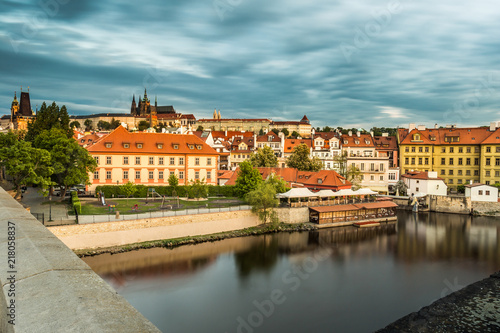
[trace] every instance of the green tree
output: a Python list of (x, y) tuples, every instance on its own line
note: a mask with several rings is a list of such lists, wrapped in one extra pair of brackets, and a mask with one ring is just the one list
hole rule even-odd
[(111, 128), (111, 124), (109, 122), (102, 120), (100, 120), (97, 125), (97, 128), (100, 130), (109, 130)]
[(243, 197), (249, 192), (257, 188), (258, 184), (262, 183), (262, 177), (257, 169), (253, 168), (249, 161), (243, 161), (239, 166), (238, 176), (236, 180), (235, 191), (239, 197)]
[(114, 130), (114, 129), (118, 128), (121, 124), (121, 122), (113, 117), (110, 123), (110, 129)]
[(249, 161), (252, 165), (254, 167), (277, 167), (278, 165), (278, 160), (273, 151), (269, 146), (265, 146), (262, 148), (258, 148), (258, 150), (251, 155)]
[(457, 192), (460, 193), (465, 193), (465, 186), (463, 185), (458, 185), (457, 188)]
[(169, 185), (174, 187), (178, 186), (179, 181), (178, 177), (174, 174), (171, 174), (168, 179), (168, 181)]
[(320, 159), (316, 157), (310, 158), (310, 152), (309, 148), (306, 144), (302, 144), (295, 147), (291, 155), (287, 158), (286, 163), (287, 167), (295, 168), (301, 171), (311, 171), (316, 172), (322, 169), (323, 165)]
[(274, 188), (276, 193), (282, 193), (286, 192), (290, 189), (287, 185), (286, 181), (282, 178), (273, 173), (266, 179), (265, 183), (270, 185)]
[(205, 179), (201, 180), (197, 179), (195, 181), (191, 181), (192, 183), (191, 182), (190, 194), (195, 198), (206, 198), (208, 195), (208, 186), (205, 182)]
[(85, 148), (81, 147), (73, 138), (67, 138), (65, 134), (61, 129), (55, 128), (43, 131), (35, 140), (34, 147), (47, 150), (50, 154), (51, 164), (53, 171), (51, 178), (52, 182), (61, 187), (61, 200), (63, 200), (68, 188), (75, 185), (84, 184), (89, 184), (89, 173), (94, 172), (97, 165), (94, 159)]
[(85, 130), (88, 131), (93, 129), (93, 124), (92, 120), (88, 119), (87, 118), (84, 122)]
[(265, 134), (264, 130), (262, 128), (259, 130), (259, 134), (257, 135), (261, 136)]
[(44, 131), (54, 128), (61, 130), (68, 138), (72, 137), (74, 133), (69, 124), (70, 122), (66, 107), (62, 106), (60, 109), (54, 101), (50, 106), (47, 106), (45, 102), (43, 102), (41, 107), (37, 114), (37, 116), (34, 121), (28, 123), (28, 130), (26, 134), (25, 140), (30, 142), (34, 142), (37, 136)]
[(284, 128), (280, 131), (286, 136), (284, 137), (288, 137), (290, 133), (289, 133), (288, 129)]
[(246, 201), (252, 206), (252, 212), (258, 214), (260, 220), (265, 224), (276, 219), (273, 209), (279, 205), (279, 201), (276, 197), (276, 193), (275, 189), (271, 183), (260, 182), (255, 189), (247, 193), (245, 196)]
[(149, 122), (145, 120), (141, 120), (138, 125), (138, 129), (139, 131), (143, 131), (149, 128)]
[(323, 127), (322, 132), (329, 132), (334, 130), (330, 127), (328, 126), (324, 126), (326, 127)]
[(121, 187), (122, 192), (123, 192), (127, 199), (127, 202), (129, 197), (134, 195), (134, 194), (137, 190), (136, 185), (129, 181), (126, 184)]
[[(0, 165), (5, 169), (5, 173), (10, 176), (16, 192), (15, 199), (21, 197), (21, 186), (34, 184), (39, 185), (42, 189), (46, 189), (51, 185), (51, 181), (50, 177), (53, 172), (51, 165), (51, 157), (48, 151), (41, 149), (33, 148), (29, 142), (17, 140), (11, 144), (0, 148)], [(10, 138), (2, 138), (0, 141), (6, 141)]]
[(402, 180), (400, 180), (395, 184), (395, 188), (398, 194), (402, 196), (406, 196), (407, 194), (408, 187), (407, 186)]
[(199, 125), (196, 130), (197, 131), (203, 131), (204, 127), (203, 129), (203, 126)]
[(77, 121), (73, 121), (70, 123), (70, 127), (73, 129), (74, 128), (79, 129), (80, 127), (80, 123)]
[(277, 135), (278, 135), (280, 131), (279, 130), (275, 128), (276, 129), (272, 129), (272, 133), (273, 132)]
[(350, 165), (352, 166), (347, 167), (347, 173), (346, 178), (350, 183), (351, 181), (352, 188), (353, 190), (357, 190), (362, 186), (360, 186), (362, 179), (362, 175), (360, 170), (354, 165)]
[(334, 156), (334, 160), (338, 165), (338, 173), (345, 178), (347, 178), (347, 156), (348, 156), (346, 151), (342, 151), (340, 155), (338, 155)]
[(300, 135), (297, 131), (293, 131), (291, 135), (292, 137), (296, 138), (300, 136)]

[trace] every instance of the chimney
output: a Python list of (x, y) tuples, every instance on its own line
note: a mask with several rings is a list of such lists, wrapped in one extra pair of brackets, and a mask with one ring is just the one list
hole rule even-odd
[(382, 137), (388, 137), (389, 135), (389, 133), (382, 133)]
[(224, 136), (227, 137), (227, 130), (224, 131)]
[(370, 131), (371, 138), (372, 137), (374, 136), (374, 132), (372, 131)]
[(409, 126), (409, 131), (410, 131), (416, 128), (416, 124), (414, 123), (410, 123)]
[(437, 129), (438, 129), (438, 125), (439, 124), (435, 123), (434, 128)]
[(496, 122), (490, 122), (490, 131), (492, 131), (492, 132), (496, 130)]
[(357, 131), (356, 135), (358, 136), (356, 137), (360, 137), (360, 133), (361, 135), (360, 131)]
[(352, 134), (352, 131), (348, 131), (348, 134), (351, 138)]
[(419, 131), (425, 131), (426, 127), (425, 125), (418, 125), (417, 128)]

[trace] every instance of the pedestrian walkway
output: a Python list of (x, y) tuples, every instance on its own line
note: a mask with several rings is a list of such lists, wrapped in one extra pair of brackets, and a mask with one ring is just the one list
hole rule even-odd
[(69, 220), (73, 221), (77, 219), (73, 216), (68, 216), (67, 211), (67, 206), (59, 203), (61, 197), (52, 197), (52, 204), (41, 204), (44, 203), (49, 202), (49, 198), (42, 195), (39, 188), (28, 187), (23, 196), (21, 202), (26, 206), (30, 207), (30, 212), (33, 213), (44, 214), (44, 219), (47, 224), (50, 219), (56, 223), (66, 222)]

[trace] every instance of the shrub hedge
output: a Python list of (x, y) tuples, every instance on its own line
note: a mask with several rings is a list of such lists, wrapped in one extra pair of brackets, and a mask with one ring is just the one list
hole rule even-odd
[[(158, 194), (168, 196), (172, 196), (173, 186), (155, 186), (135, 185), (136, 191), (132, 197), (139, 198), (143, 198), (147, 197), (148, 188), (154, 188)], [(235, 186), (218, 186), (208, 185), (208, 196), (215, 196), (232, 197), (236, 196)], [(103, 192), (104, 196), (107, 198), (123, 196), (125, 195), (122, 189), (122, 185), (105, 185), (96, 187), (96, 192)], [(191, 186), (190, 185), (186, 186), (176, 186), (177, 196), (182, 197), (188, 197)]]

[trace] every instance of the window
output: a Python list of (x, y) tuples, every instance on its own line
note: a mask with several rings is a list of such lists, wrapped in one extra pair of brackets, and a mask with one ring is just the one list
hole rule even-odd
[(446, 148), (444, 147), (442, 147), (442, 153), (445, 153), (446, 152)]
[(199, 171), (195, 171), (195, 179), (199, 179)]
[(490, 158), (486, 158), (486, 165), (490, 165), (491, 163), (491, 159)]
[(428, 165), (429, 163), (429, 158), (425, 158), (425, 165)]
[(111, 179), (111, 171), (106, 171), (106, 179)]
[(159, 157), (158, 160), (158, 164), (160, 165), (164, 165), (164, 157)]
[(416, 192), (419, 192), (419, 187), (416, 187)]
[(415, 147), (411, 147), (411, 152), (414, 153), (415, 151)]
[(457, 184), (462, 184), (463, 183), (462, 179), (458, 179), (457, 182)]
[(471, 153), (471, 147), (467, 147), (466, 150), (467, 153)]
[(450, 153), (454, 153), (454, 147), (450, 147), (449, 150)]
[(179, 165), (184, 165), (184, 158), (183, 157), (179, 157)]
[(207, 171), (207, 180), (210, 179), (211, 179), (211, 171)]
[(97, 179), (95, 180), (99, 179), (99, 171), (95, 171), (94, 174), (94, 179)]
[(212, 165), (212, 158), (207, 158), (207, 164), (208, 166)]
[(409, 159), (407, 156), (405, 159), (405, 164), (409, 164)]
[(175, 172), (174, 171), (170, 171), (169, 175), (170, 173), (170, 177), (171, 176), (175, 174)]
[(177, 144), (173, 144), (173, 149), (177, 149), (175, 150), (179, 149), (179, 145)]
[(445, 158), (441, 158), (441, 165), (445, 165)]
[(453, 175), (454, 174), (454, 170), (450, 169), (449, 171), (449, 175)]
[(449, 179), (449, 183), (448, 181), (449, 184), (453, 184), (453, 179)]
[(143, 144), (141, 143), (137, 143), (137, 147), (138, 149), (142, 149), (143, 148)]
[(106, 143), (105, 146), (107, 148), (111, 148), (112, 147), (112, 143)]
[(174, 165), (175, 163), (175, 158), (174, 157), (170, 157), (169, 159), (169, 163), (170, 165)]
[(149, 171), (148, 173), (148, 177), (149, 179), (153, 179), (154, 177), (154, 172), (153, 171)]
[(135, 177), (136, 179), (140, 179), (141, 177), (141, 172), (140, 171), (136, 171), (135, 173)]
[(479, 158), (475, 158), (474, 161), (474, 165), (479, 165)]
[(429, 147), (425, 147), (425, 152), (428, 153), (429, 151)]
[(495, 160), (495, 164), (496, 166), (500, 166), (500, 158), (496, 158)]
[[(475, 149), (474, 148), (475, 153), (479, 153), (479, 149), (480, 151), (479, 147), (474, 147)], [(473, 137), (473, 139), (474, 139), (474, 138)]]
[(123, 163), (124, 165), (128, 165), (129, 163), (129, 157), (128, 156), (124, 156), (123, 159)]
[[(488, 190), (486, 190), (485, 193), (485, 195), (490, 195), (490, 191)], [(487, 185), (489, 185), (488, 183)]]
[(474, 170), (474, 176), (479, 176), (479, 170)]
[(380, 176), (380, 181), (384, 181), (384, 176)]
[(94, 159), (95, 160), (98, 165), (99, 163), (99, 156), (95, 156)]
[(184, 171), (180, 171), (179, 174), (179, 179), (184, 179)]
[(158, 149), (162, 149), (163, 148), (163, 144), (159, 143), (158, 142), (157, 147)]
[(500, 151), (500, 147), (496, 147), (496, 152), (499, 153)]
[(445, 175), (445, 170), (441, 170), (441, 175)]
[(135, 163), (136, 165), (140, 165), (141, 163), (141, 158), (140, 157), (136, 157), (135, 159)]
[(458, 158), (458, 165), (463, 165), (463, 158)]
[(491, 174), (489, 170), (488, 169), (485, 173), (486, 178), (487, 177), (490, 177)]
[(371, 181), (374, 181), (374, 175), (371, 175), (370, 178)]
[(483, 191), (482, 190), (478, 190), (478, 195), (483, 195)]
[(453, 165), (454, 164), (453, 160), (455, 160), (453, 158), (449, 158), (449, 165)]
[(414, 165), (415, 165), (415, 159), (413, 156), (411, 159), (411, 164)]
[(462, 171), (463, 172), (461, 169), (457, 171), (458, 176), (459, 175), (462, 175)]
[(128, 149), (130, 146), (130, 144), (129, 143), (125, 143), (124, 142), (123, 147)]
[(471, 159), (470, 158), (466, 158), (466, 165), (471, 165)]
[(422, 153), (423, 151), (423, 147), (419, 147), (419, 153)]
[(389, 176), (389, 180), (395, 180), (396, 179), (396, 175), (394, 173), (390, 173)]
[(196, 157), (198, 158), (195, 158), (195, 165), (200, 165), (200, 158)]
[(495, 171), (495, 177), (500, 177), (500, 171)]
[(370, 171), (374, 171), (375, 169), (374, 163), (370, 163)]
[(489, 147), (486, 147), (486, 153), (490, 153), (491, 151), (491, 147), (487, 146)]
[(128, 171), (123, 171), (123, 179), (128, 179), (129, 177)]
[(200, 150), (202, 149), (202, 145), (196, 145), (196, 147), (199, 151)]
[(154, 163), (154, 157), (149, 157), (148, 162), (149, 165), (153, 165)]
[(463, 147), (459, 147), (458, 151), (459, 153), (463, 153)]
[(107, 156), (106, 159), (106, 163), (107, 165), (111, 164), (111, 156)]
[[(405, 147), (405, 152), (409, 152), (409, 147)], [(346, 144), (347, 144), (347, 142), (343, 142)]]
[(466, 170), (466, 176), (470, 176), (470, 170)]
[(384, 171), (384, 164), (382, 163), (381, 162), (379, 170), (382, 171)]
[(422, 163), (423, 159), (421, 158), (418, 159), (418, 164), (421, 165), (422, 165)]

